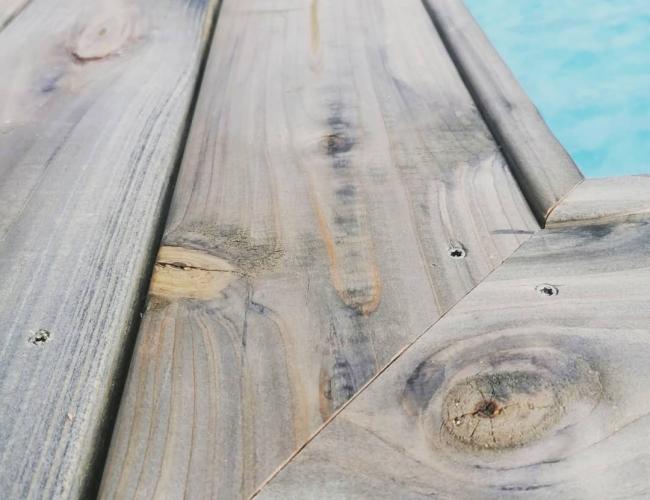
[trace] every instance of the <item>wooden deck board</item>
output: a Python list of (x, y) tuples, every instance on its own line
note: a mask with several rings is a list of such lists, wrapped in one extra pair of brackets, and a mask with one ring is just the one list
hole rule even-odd
[(243, 0), (224, 2), (173, 201), (102, 484), (102, 498), (204, 497), (235, 498), (247, 496), (339, 407), (400, 350), (449, 309), (539, 228), (530, 210), (419, 0), (389, 1)]
[(142, 0), (132, 1), (36, 0), (0, 33), (0, 293), (0, 497), (5, 498), (75, 498), (90, 494), (93, 482), (98, 486), (97, 472), (111, 422), (110, 404), (124, 379), (126, 357), (161, 228), (160, 217), (186, 126), (188, 112), (215, 9), (215, 1)]
[(649, 467), (650, 354), (650, 221), (587, 224), (544, 230), (522, 245), (505, 263), (456, 306), (342, 410), (256, 497), (260, 499), (439, 498), (645, 498), (650, 494)]
[(533, 211), (542, 225), (550, 212), (583, 177), (571, 158), (547, 126), (537, 109), (492, 45), (461, 0), (423, 0), (429, 11), (441, 35), (486, 121), (500, 145)]
[(650, 215), (650, 175), (636, 175), (596, 179), (587, 179), (571, 191), (557, 208), (549, 216), (546, 223), (550, 226), (573, 225), (581, 223), (588, 224), (595, 221), (606, 222), (617, 222), (647, 219)]

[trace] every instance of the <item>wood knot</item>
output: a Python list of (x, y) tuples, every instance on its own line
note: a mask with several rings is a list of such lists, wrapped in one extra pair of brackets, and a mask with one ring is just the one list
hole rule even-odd
[(600, 372), (592, 367), (590, 354), (581, 355), (580, 346), (573, 337), (553, 338), (554, 345), (549, 345), (545, 339), (529, 336), (502, 336), (492, 341), (476, 340), (438, 352), (421, 362), (406, 380), (402, 396), (402, 404), (405, 412), (419, 421), (419, 425), (433, 449), (454, 449), (464, 456), (476, 458), (476, 454), (468, 454), (466, 448), (477, 450), (504, 450), (525, 446), (536, 441), (551, 438), (565, 429), (587, 420), (605, 397)]
[(236, 268), (221, 258), (202, 252), (180, 247), (164, 246), (160, 248), (151, 282), (150, 294), (162, 297), (191, 298), (203, 300), (209, 300), (218, 297), (223, 289), (224, 289), (243, 274)]
[(461, 380), (449, 390), (443, 402), (443, 425), (449, 434), (463, 444), (482, 449), (503, 449), (521, 446), (539, 438), (560, 422), (573, 405), (593, 406), (598, 402), (602, 390), (596, 374), (583, 361), (566, 367), (560, 377), (545, 371), (529, 370), (510, 370), (478, 375)]
[(138, 16), (137, 9), (133, 6), (120, 5), (116, 3), (98, 8), (97, 12), (78, 29), (71, 48), (71, 53), (79, 62), (84, 62), (103, 59), (120, 53), (129, 40), (133, 39), (137, 36), (136, 29)]
[(454, 386), (448, 394), (443, 404), (443, 409), (450, 416), (442, 421), (451, 435), (465, 444), (483, 448), (506, 448), (524, 444), (542, 433), (558, 420), (563, 411), (554, 387), (537, 374), (525, 372), (509, 372), (490, 375), (473, 377)]

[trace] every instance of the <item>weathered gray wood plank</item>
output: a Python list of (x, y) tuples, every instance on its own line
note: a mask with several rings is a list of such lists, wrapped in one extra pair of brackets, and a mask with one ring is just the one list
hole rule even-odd
[(9, 23), (13, 20), (18, 13), (20, 13), (31, 0), (0, 0), (0, 31)]
[(452, 306), (539, 227), (419, 0), (326, 0), (241, 0), (224, 2), (152, 285), (150, 300), (139, 337), (102, 484), (102, 498), (236, 498), (248, 495), (325, 420), (403, 347)]
[(36, 0), (0, 33), (0, 305), (0, 498), (74, 498), (91, 494), (93, 481), (98, 487), (98, 464), (109, 423), (111, 398), (125, 372), (125, 347), (131, 344), (133, 324), (147, 280), (161, 225), (159, 220), (184, 133), (195, 84), (215, 7), (215, 1), (153, 0), (88, 2), (83, 0)]
[(650, 279), (650, 223), (646, 222), (607, 223), (548, 229), (537, 234), (427, 332), (349, 404), (260, 492), (259, 499), (442, 498), (646, 498), (650, 493)]
[(486, 121), (500, 144), (519, 183), (539, 222), (543, 225), (548, 214), (567, 193), (582, 179), (582, 175), (570, 157), (549, 129), (533, 104), (473, 18), (461, 0), (423, 0), (449, 50)]
[(624, 221), (641, 220), (650, 217), (650, 175), (636, 175), (598, 179), (587, 179), (569, 193), (560, 205), (548, 216), (547, 225), (562, 225), (583, 223)]

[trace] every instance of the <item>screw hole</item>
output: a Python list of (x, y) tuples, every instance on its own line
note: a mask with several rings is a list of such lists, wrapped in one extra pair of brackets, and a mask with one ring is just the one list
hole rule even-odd
[(465, 257), (466, 253), (465, 249), (461, 246), (457, 245), (458, 246), (452, 246), (449, 250), (449, 256), (455, 259), (461, 259)]
[(536, 287), (537, 292), (541, 294), (541, 295), (548, 296), (548, 297), (558, 295), (559, 291), (558, 288), (552, 285), (546, 284), (541, 284)]
[(48, 340), (50, 336), (50, 332), (44, 329), (39, 329), (31, 336), (29, 340), (32, 344), (37, 345), (43, 344), (44, 343)]

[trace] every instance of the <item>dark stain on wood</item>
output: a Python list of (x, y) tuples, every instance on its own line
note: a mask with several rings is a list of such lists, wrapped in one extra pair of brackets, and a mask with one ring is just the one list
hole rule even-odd
[(445, 379), (445, 367), (428, 359), (420, 363), (406, 381), (406, 386), (402, 398), (410, 413), (415, 413), (424, 409)]

